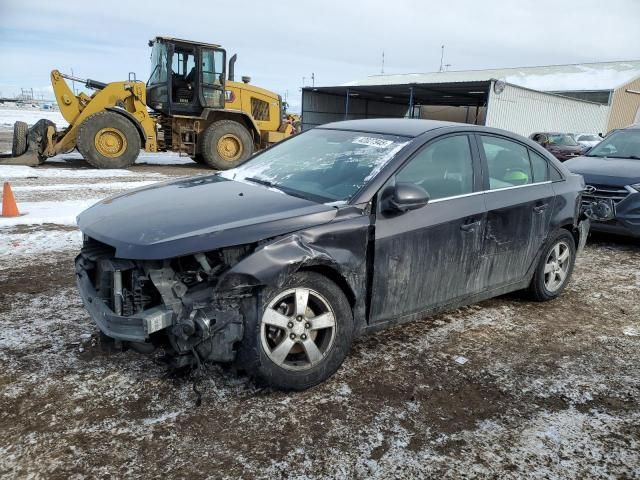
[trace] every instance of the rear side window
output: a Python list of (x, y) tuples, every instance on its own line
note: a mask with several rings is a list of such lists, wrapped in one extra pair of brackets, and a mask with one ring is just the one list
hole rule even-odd
[(563, 178), (556, 168), (550, 165), (549, 167), (550, 179), (550, 180), (554, 182), (563, 180)]
[(488, 136), (480, 136), (481, 142), (487, 162), (489, 181), (489, 189), (491, 190), (523, 185), (533, 183), (533, 177), (527, 148), (515, 142), (498, 137)]
[(423, 188), (432, 200), (465, 194), (473, 192), (473, 167), (468, 135), (457, 135), (434, 141), (421, 150), (396, 176), (396, 181), (413, 183)]
[(529, 150), (530, 157), (533, 176), (533, 182), (543, 182), (549, 180), (549, 166), (547, 160), (537, 153), (533, 151)]

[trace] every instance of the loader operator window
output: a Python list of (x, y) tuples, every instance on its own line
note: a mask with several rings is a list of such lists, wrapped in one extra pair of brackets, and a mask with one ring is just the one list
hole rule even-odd
[(167, 50), (166, 45), (159, 43), (155, 43), (151, 53), (151, 65), (152, 71), (147, 83), (150, 85), (164, 84), (167, 80)]
[(194, 55), (190, 52), (175, 51), (172, 60), (172, 94), (174, 103), (183, 103), (187, 104), (192, 103), (195, 94), (196, 78), (196, 69)]
[(202, 84), (205, 107), (216, 108), (224, 108), (224, 52), (220, 50), (202, 49)]
[(153, 109), (160, 110), (167, 107), (166, 103), (169, 99), (168, 82), (168, 57), (167, 46), (163, 43), (159, 42), (155, 42), (151, 52), (151, 72), (147, 84), (147, 97), (148, 103)]

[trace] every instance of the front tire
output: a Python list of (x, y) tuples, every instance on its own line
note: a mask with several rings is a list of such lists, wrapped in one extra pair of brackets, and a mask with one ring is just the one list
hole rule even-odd
[(528, 291), (533, 300), (540, 301), (548, 301), (557, 298), (565, 288), (569, 281), (574, 267), (576, 255), (576, 250), (575, 241), (572, 235), (565, 229), (560, 229), (552, 238), (540, 259), (533, 278), (529, 287)]
[(136, 127), (131, 121), (120, 114), (108, 111), (102, 111), (92, 115), (83, 121), (79, 128), (77, 140), (77, 148), (88, 163), (96, 168), (105, 169), (116, 169), (127, 168), (135, 162), (141, 149), (141, 139)]
[(248, 320), (244, 340), (238, 351), (238, 365), (260, 381), (270, 386), (287, 390), (304, 390), (325, 380), (335, 373), (344, 360), (350, 348), (353, 336), (353, 317), (349, 303), (343, 292), (334, 282), (316, 272), (298, 272), (290, 277), (284, 286), (264, 292), (257, 319)]
[(220, 120), (211, 124), (206, 130), (202, 138), (201, 149), (201, 154), (207, 165), (217, 170), (227, 170), (236, 167), (248, 159), (253, 154), (253, 140), (249, 131), (241, 124), (232, 120)]

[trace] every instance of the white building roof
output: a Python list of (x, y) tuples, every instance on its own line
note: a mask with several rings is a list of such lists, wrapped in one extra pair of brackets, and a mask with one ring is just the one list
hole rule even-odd
[(401, 74), (379, 75), (374, 75), (362, 80), (346, 83), (345, 86), (356, 86), (402, 84), (426, 84), (489, 81), (493, 79), (500, 80), (534, 90), (555, 92), (568, 91), (613, 90), (635, 79), (640, 77), (640, 60), (626, 61), (559, 65), (494, 69)]

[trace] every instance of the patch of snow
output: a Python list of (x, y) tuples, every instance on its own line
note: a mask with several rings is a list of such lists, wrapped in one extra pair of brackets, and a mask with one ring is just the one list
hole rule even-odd
[(587, 65), (576, 65), (571, 67), (571, 71), (558, 71), (549, 66), (549, 73), (530, 74), (526, 70), (502, 78), (505, 82), (536, 90), (543, 91), (610, 90), (622, 84), (634, 74), (640, 74), (638, 70), (621, 71), (615, 68), (606, 69), (591, 67)]
[[(190, 157), (180, 156), (179, 154), (171, 152), (153, 152), (155, 153), (141, 151), (135, 163), (135, 164), (158, 165), (175, 165), (194, 164), (194, 161)], [(47, 163), (65, 163), (69, 160), (75, 161), (83, 159), (82, 155), (77, 151), (73, 151), (68, 153), (58, 155), (47, 159)]]
[(190, 157), (180, 156), (176, 153), (170, 152), (159, 152), (155, 153), (141, 152), (135, 163), (137, 164), (160, 165), (172, 165), (193, 164), (195, 163)]
[(131, 182), (114, 182), (110, 183), (106, 182), (92, 183), (68, 184), (37, 185), (17, 186), (11, 188), (15, 192), (55, 191), (91, 190), (121, 190), (132, 189), (151, 185), (157, 183), (157, 181), (133, 181)]
[(59, 111), (49, 110), (43, 110), (36, 108), (8, 108), (0, 108), (0, 126), (13, 128), (14, 123), (17, 121), (21, 121), (25, 122), (30, 126), (34, 125), (39, 119), (48, 119), (55, 123), (58, 129), (62, 129), (67, 127), (68, 123)]
[(168, 412), (153, 418), (147, 418), (143, 420), (144, 425), (152, 425), (160, 423), (164, 423), (164, 422), (169, 420), (173, 420), (179, 416), (183, 412), (179, 411), (173, 412)]
[[(35, 168), (26, 166), (8, 165), (2, 165), (0, 168), (0, 180), (24, 178), (109, 178), (117, 177), (140, 176), (142, 175), (127, 170), (119, 169), (79, 169)], [(144, 176), (155, 177), (165, 177), (160, 173), (145, 173)]]
[(21, 257), (35, 255), (39, 255), (45, 252), (50, 252), (66, 250), (79, 250), (82, 244), (82, 236), (80, 232), (76, 230), (72, 231), (64, 230), (42, 230), (26, 233), (7, 233), (6, 230), (0, 230), (0, 256)]
[(0, 228), (18, 225), (48, 224), (71, 225), (76, 225), (76, 219), (77, 215), (97, 202), (102, 198), (94, 198), (85, 200), (48, 201), (38, 202), (24, 202), (17, 204), (21, 215), (18, 217), (0, 218)]
[(640, 327), (634, 326), (628, 326), (623, 329), (623, 334), (627, 336), (640, 336)]

